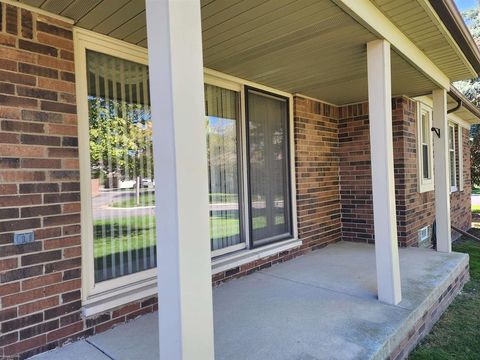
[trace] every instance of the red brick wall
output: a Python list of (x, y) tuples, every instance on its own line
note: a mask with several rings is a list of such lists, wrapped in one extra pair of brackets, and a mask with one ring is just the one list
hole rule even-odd
[(397, 222), (399, 243), (403, 246), (414, 246), (418, 244), (418, 231), (425, 226), (431, 226), (435, 218), (434, 203), (434, 192), (418, 193), (418, 186), (417, 159), (417, 111), (416, 102), (406, 97), (396, 99), (394, 106), (393, 115), (394, 157), (395, 180), (397, 201)]
[(242, 276), (292, 258), (341, 239), (341, 235), (339, 179), (338, 132), (337, 108), (326, 104), (300, 97), (294, 97), (294, 129), (295, 147), (297, 219), (299, 238), (303, 240), (303, 245), (299, 248), (262, 259), (214, 275), (212, 280), (215, 285), (226, 280)]
[[(374, 242), (372, 202), (368, 109), (368, 103), (345, 106), (339, 108), (340, 180), (342, 215), (342, 239), (350, 241)], [(425, 226), (432, 226), (435, 219), (434, 191), (418, 193), (417, 156), (417, 143), (416, 102), (406, 97), (399, 97), (392, 100), (392, 118), (394, 153), (394, 165), (398, 240), (400, 246), (418, 246), (418, 231)], [(463, 129), (464, 191), (451, 193), (451, 212), (452, 224), (460, 227), (465, 230), (471, 228), (470, 197), (471, 193), (470, 176), (470, 158), (468, 130)], [(459, 234), (453, 233), (455, 239)]]
[[(94, 334), (157, 308), (155, 296), (86, 319), (81, 316), (80, 200), (72, 29), (70, 24), (1, 3), (0, 42), (1, 57), (0, 62), (0, 358), (18, 354), (21, 359), (58, 346), (67, 341)], [(300, 97), (294, 97), (294, 134), (295, 142), (298, 231), (303, 246), (214, 275), (214, 284), (255, 271), (292, 258), (341, 239), (357, 241), (371, 241), (373, 230), (369, 141), (368, 134), (368, 106), (364, 104), (339, 108)], [(395, 161), (397, 196), (406, 198), (397, 202), (400, 242), (404, 245), (414, 243), (412, 235), (407, 235), (422, 224), (430, 222), (431, 200), (416, 193), (416, 172), (414, 104), (409, 99), (399, 98), (394, 101), (394, 127)], [(465, 194), (452, 195), (452, 223), (467, 227), (470, 187), (465, 186)], [(34, 230), (35, 240), (32, 244), (13, 246), (13, 232), (18, 230)], [(469, 183), (469, 155), (464, 153), (465, 181)], [(464, 149), (468, 148), (468, 134), (464, 132)]]
[[(8, 5), (1, 4), (0, 41), (1, 58), (0, 63), (0, 358), (8, 358), (14, 355), (24, 358), (60, 345), (69, 340), (102, 331), (118, 323), (156, 309), (156, 300), (152, 297), (88, 319), (81, 318), (81, 290), (80, 268), (81, 264), (79, 171), (77, 148), (77, 124), (75, 96), (72, 25)], [(23, 245), (13, 245), (13, 232), (18, 230), (34, 230), (35, 242)]]
[(348, 241), (373, 242), (373, 213), (370, 154), (368, 108), (367, 103), (339, 107), (339, 164), (341, 204), (342, 239)]

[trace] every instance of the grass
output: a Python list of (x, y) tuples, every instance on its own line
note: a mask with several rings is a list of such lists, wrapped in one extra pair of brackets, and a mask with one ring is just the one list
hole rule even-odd
[(472, 205), (472, 213), (478, 214), (479, 212), (480, 214), (480, 205)]
[(139, 198), (139, 205), (137, 205), (136, 196), (134, 193), (130, 196), (124, 200), (119, 201), (111, 204), (112, 207), (121, 208), (131, 208), (139, 206), (139, 207), (148, 206), (154, 206), (155, 204), (155, 199), (154, 192), (141, 192)]
[(131, 251), (149, 247), (154, 244), (155, 234), (155, 222), (153, 214), (144, 216), (133, 216), (126, 218), (104, 219), (95, 221), (94, 226), (94, 254), (96, 258), (127, 251)]
[[(138, 206), (137, 203), (135, 194), (133, 194), (129, 197), (127, 199), (112, 203), (111, 206), (118, 208), (131, 208), (139, 206), (154, 206), (155, 204), (155, 199), (154, 192), (141, 192)], [(209, 198), (211, 203), (232, 203), (238, 202), (238, 196), (234, 194), (220, 193), (210, 193)]]
[[(129, 251), (139, 250), (154, 245), (155, 233), (155, 222), (154, 215), (146, 215), (142, 216), (133, 216), (111, 219), (103, 219), (95, 221), (94, 226), (94, 254), (96, 258), (99, 258), (113, 254)], [(232, 218), (224, 218), (217, 216), (210, 216), (210, 231), (212, 239), (231, 237), (239, 235), (239, 219), (232, 215)], [(266, 226), (266, 220), (265, 216), (259, 216), (254, 218), (253, 223), (254, 229), (262, 228)], [(283, 223), (283, 216), (277, 215), (275, 220), (277, 224)]]
[[(432, 331), (411, 354), (409, 360), (417, 360), (478, 359), (480, 358), (480, 342), (479, 338), (480, 320), (480, 243), (476, 242), (465, 237), (463, 237), (453, 244), (453, 250), (470, 254), (470, 270), (471, 280), (465, 285), (464, 289), (453, 302), (442, 317), (434, 327)], [(480, 229), (471, 229), (475, 236), (480, 236)]]

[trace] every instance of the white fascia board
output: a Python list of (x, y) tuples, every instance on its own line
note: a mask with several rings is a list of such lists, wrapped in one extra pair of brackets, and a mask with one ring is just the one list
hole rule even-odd
[(473, 67), (458, 44), (453, 38), (448, 30), (428, 0), (418, 0), (418, 2), (422, 8), (424, 8), (431, 18), (438, 24), (437, 26), (441, 27), (441, 31), (444, 36), (449, 44), (453, 47), (455, 51), (461, 59), (464, 64), (468, 69), (471, 74), (472, 78), (476, 78), (478, 75)]
[(450, 80), (410, 39), (387, 18), (370, 0), (334, 0), (332, 1), (380, 38), (387, 40), (398, 53), (441, 88), (448, 90), (450, 89)]

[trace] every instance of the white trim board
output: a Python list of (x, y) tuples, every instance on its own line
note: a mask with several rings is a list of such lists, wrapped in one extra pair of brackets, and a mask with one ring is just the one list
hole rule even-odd
[(416, 68), (430, 79), (441, 88), (448, 90), (450, 89), (450, 79), (398, 28), (369, 0), (334, 0), (332, 1), (380, 38), (389, 42), (393, 48), (411, 63)]

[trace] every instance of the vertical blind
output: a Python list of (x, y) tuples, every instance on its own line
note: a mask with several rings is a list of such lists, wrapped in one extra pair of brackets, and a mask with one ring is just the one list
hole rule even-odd
[(288, 139), (288, 105), (286, 99), (272, 96), (249, 89), (247, 93), (248, 113), (249, 180), (250, 186), (251, 232), (252, 241), (254, 246), (284, 238), (291, 235), (290, 199), (289, 190)]
[(145, 270), (156, 266), (154, 203), (154, 188), (152, 142), (152, 125), (148, 86), (148, 67), (143, 65), (92, 51), (87, 51), (87, 73), (89, 120), (89, 129), (92, 196), (94, 266), (95, 270), (95, 281), (99, 282)]
[(223, 249), (242, 243), (241, 230), (239, 179), (239, 145), (238, 141), (239, 115), (239, 94), (234, 91), (206, 84), (205, 90), (206, 124), (209, 183), (210, 238), (212, 251)]

